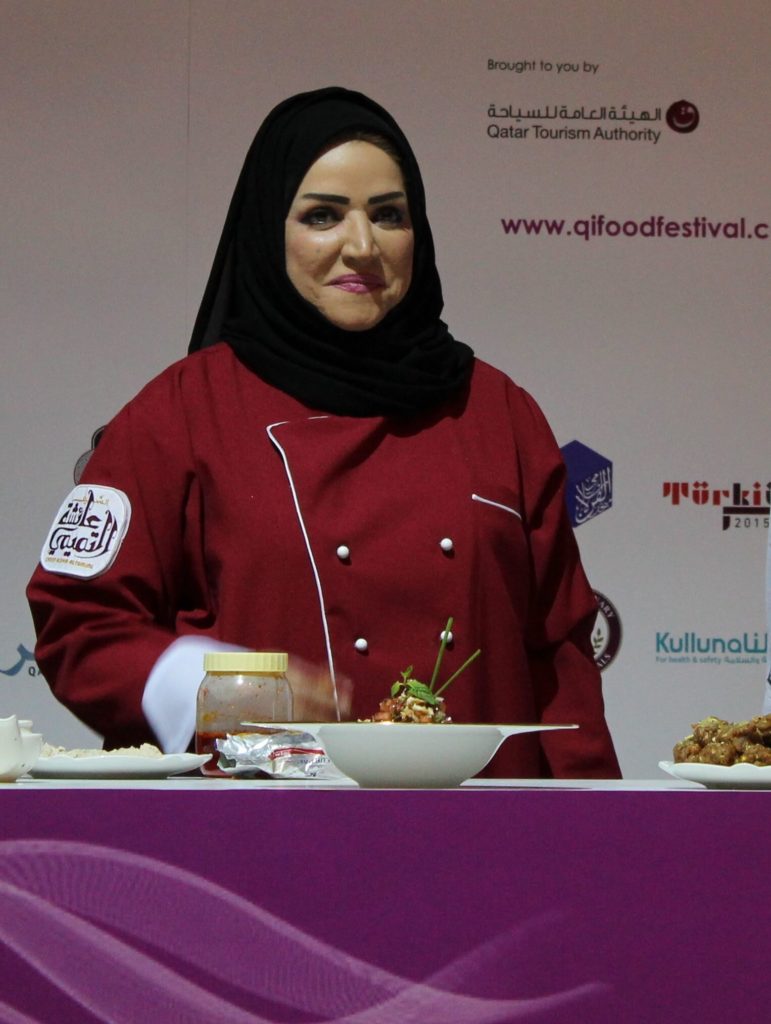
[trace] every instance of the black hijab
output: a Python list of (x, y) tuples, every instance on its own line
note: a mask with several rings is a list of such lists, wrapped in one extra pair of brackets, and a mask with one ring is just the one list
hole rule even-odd
[[(386, 110), (360, 93), (334, 87), (295, 95), (275, 107), (262, 124), (248, 152), (231, 203), (189, 346), (191, 352), (224, 339), (241, 360), (263, 379), (314, 408), (343, 415), (362, 416), (409, 414), (436, 406), (460, 390), (469, 378), (474, 354), (466, 344), (455, 341), (440, 318), (443, 302), (420, 172), (409, 142)], [(346, 134), (357, 131), (372, 132), (389, 139), (400, 156), (414, 234), (413, 276), (406, 296), (372, 330), (347, 332), (331, 323), (297, 292), (286, 274), (284, 234), (286, 216), (305, 173), (324, 148)]]

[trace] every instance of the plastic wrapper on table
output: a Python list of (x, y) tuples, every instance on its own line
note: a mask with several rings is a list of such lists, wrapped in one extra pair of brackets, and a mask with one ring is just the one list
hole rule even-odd
[(220, 755), (219, 767), (225, 774), (232, 775), (289, 779), (341, 779), (346, 777), (332, 763), (316, 737), (303, 730), (276, 729), (266, 724), (252, 727), (260, 730), (227, 735), (224, 739), (216, 739), (216, 747)]

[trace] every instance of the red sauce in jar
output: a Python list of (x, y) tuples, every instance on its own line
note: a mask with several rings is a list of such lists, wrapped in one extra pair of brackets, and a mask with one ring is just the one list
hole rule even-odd
[(219, 754), (215, 744), (217, 739), (224, 739), (227, 734), (223, 731), (217, 732), (201, 732), (197, 731), (195, 737), (195, 745), (196, 753), (201, 754), (209, 754), (211, 759), (202, 765), (200, 769), (203, 774), (208, 776), (223, 777), (229, 777), (218, 768)]

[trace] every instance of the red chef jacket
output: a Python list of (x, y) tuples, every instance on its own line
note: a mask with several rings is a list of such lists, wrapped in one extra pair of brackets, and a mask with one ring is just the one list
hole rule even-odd
[(458, 722), (577, 722), (580, 730), (527, 735), (507, 740), (494, 761), (493, 772), (512, 777), (617, 777), (618, 766), (604, 718), (601, 684), (589, 641), (597, 604), (582, 569), (564, 503), (564, 466), (552, 433), (532, 398), (500, 372), (477, 359), (469, 391), (442, 408), (406, 419), (344, 417), (316, 412), (264, 382), (241, 363), (224, 343), (183, 358), (151, 382), (108, 426), (80, 481), (122, 490), (130, 504), (131, 518), (114, 560), (106, 570), (86, 579), (38, 567), (27, 590), (38, 634), (36, 657), (55, 694), (111, 746), (153, 739), (140, 707), (144, 685), (156, 660), (176, 637), (199, 634), (253, 649), (286, 651), (353, 680), (352, 718), (369, 717), (408, 664), (417, 678), (430, 678), (445, 622), (453, 616), (453, 641), (444, 658), (444, 677), (480, 646), (482, 654), (445, 694), (450, 715)]

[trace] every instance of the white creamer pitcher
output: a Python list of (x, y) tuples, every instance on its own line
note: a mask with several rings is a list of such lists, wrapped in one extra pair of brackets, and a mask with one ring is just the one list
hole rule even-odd
[(42, 736), (20, 727), (17, 717), (13, 715), (7, 718), (0, 718), (0, 783), (14, 781), (31, 769), (39, 758), (42, 747)]

